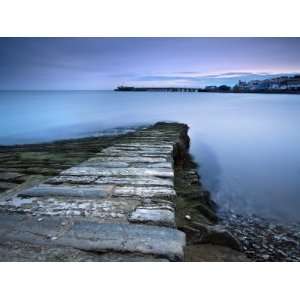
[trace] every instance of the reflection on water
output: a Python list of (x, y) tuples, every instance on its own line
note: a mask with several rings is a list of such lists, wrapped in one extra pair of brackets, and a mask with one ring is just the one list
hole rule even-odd
[(198, 162), (203, 181), (221, 207), (233, 209), (238, 213), (255, 213), (261, 216), (300, 221), (300, 186), (299, 182), (300, 170), (300, 95), (211, 94), (201, 93), (147, 93), (83, 91), (79, 92), (70, 92), (0, 92), (0, 114), (1, 118), (0, 137), (1, 144), (41, 141), (81, 136), (115, 127), (137, 126), (163, 120), (184, 122), (189, 125), (192, 144), (191, 151)]

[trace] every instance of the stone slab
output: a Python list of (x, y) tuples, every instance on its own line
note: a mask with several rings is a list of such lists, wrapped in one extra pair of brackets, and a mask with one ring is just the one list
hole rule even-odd
[(113, 252), (126, 255), (129, 253), (143, 255), (154, 255), (153, 259), (157, 258), (165, 258), (171, 261), (178, 261), (183, 260), (184, 255), (183, 251), (185, 244), (185, 234), (178, 230), (172, 228), (139, 224), (132, 224), (98, 223), (84, 220), (80, 218), (75, 222), (66, 222), (64, 218), (56, 217), (46, 218), (40, 222), (36, 219), (20, 215), (6, 215), (0, 216), (0, 243), (9, 241), (28, 242), (33, 245), (41, 245), (71, 247), (77, 249), (99, 253), (108, 253)]
[(61, 237), (55, 240), (55, 244), (71, 246), (72, 247), (88, 251), (105, 252), (111, 251), (124, 252), (129, 252), (156, 255), (160, 257), (165, 257), (172, 261), (183, 260), (183, 249), (185, 245), (185, 234), (178, 230), (166, 227), (151, 226), (136, 224), (98, 224), (85, 222), (75, 224), (71, 230)]
[(173, 181), (172, 179), (164, 178), (160, 178), (148, 176), (144, 177), (136, 177), (133, 176), (129, 177), (99, 177), (95, 182), (95, 183), (102, 184), (114, 184), (118, 185), (137, 186), (166, 186), (173, 187), (174, 185)]
[[(170, 162), (163, 162), (161, 163), (148, 163), (147, 166), (149, 168), (163, 168), (172, 169), (173, 167), (172, 163)], [(146, 166), (145, 164), (144, 167)]]
[(106, 185), (101, 186), (97, 185), (91, 186), (93, 185), (85, 186), (86, 185), (78, 186), (80, 185), (74, 186), (65, 186), (50, 185), (42, 184), (23, 191), (19, 193), (19, 196), (31, 197), (50, 196), (65, 196), (70, 197), (93, 198), (103, 198), (108, 197), (111, 193), (113, 187)]
[(87, 167), (74, 167), (62, 172), (61, 174), (66, 175), (75, 175), (80, 176), (78, 175), (101, 176), (107, 176), (111, 177), (112, 176), (154, 176), (170, 178), (174, 178), (174, 173), (172, 169), (169, 170), (165, 168), (107, 168)]
[(157, 225), (175, 227), (175, 213), (173, 209), (165, 208), (161, 206), (143, 206), (141, 207), (137, 207), (130, 215), (128, 219), (130, 222), (137, 223), (145, 223)]
[(150, 186), (142, 187), (130, 186), (132, 187), (126, 186), (118, 186), (114, 188), (113, 192), (113, 196), (124, 197), (135, 196), (147, 198), (148, 197), (175, 197), (176, 193), (174, 189), (169, 187), (161, 187), (153, 186), (155, 187)]
[(53, 184), (67, 183), (74, 184), (90, 184), (97, 180), (98, 176), (56, 176), (51, 178), (50, 178), (44, 183)]
[(130, 254), (134, 257), (151, 257), (155, 260), (182, 260), (185, 241), (185, 234), (175, 229), (175, 200), (173, 155), (177, 155), (176, 148), (183, 125), (175, 126), (158, 124), (152, 128), (143, 130), (126, 137), (118, 143), (103, 150), (92, 158), (62, 172), (57, 176), (46, 180), (43, 184), (28, 188), (28, 186), (7, 198), (0, 200), (0, 212), (26, 216), (21, 221), (4, 225), (5, 230), (1, 230), (2, 219), (0, 222), (0, 238), (47, 245), (53, 247), (65, 247), (109, 255), (117, 253), (117, 257)]
[(108, 148), (107, 148), (101, 153), (106, 154), (117, 154), (121, 156), (124, 155), (128, 154), (133, 153), (137, 155), (147, 155), (147, 154), (159, 156), (162, 155), (171, 155), (172, 151), (168, 150), (161, 149), (157, 149), (153, 148), (148, 150), (148, 149), (143, 150), (129, 149)]
[(173, 149), (173, 144), (158, 144), (156, 145), (152, 143), (128, 143), (126, 144), (122, 143), (118, 143), (114, 145), (117, 147), (128, 147), (137, 149), (149, 147), (157, 149), (166, 149), (172, 151)]
[(132, 197), (130, 199), (126, 198), (100, 199), (77, 198), (75, 197), (45, 197), (28, 197), (26, 198), (20, 196), (14, 197), (4, 201), (0, 201), (0, 210), (23, 213), (29, 213), (32, 215), (40, 215), (72, 217), (80, 216), (96, 218), (98, 222), (105, 222), (128, 223), (127, 217), (130, 212), (134, 210), (137, 206), (141, 204), (141, 201)]
[(121, 156), (123, 157), (116, 156), (102, 155), (101, 153), (101, 156), (98, 156), (89, 160), (91, 162), (96, 162), (113, 161), (117, 161), (131, 163), (160, 163), (167, 162), (167, 158), (163, 157), (155, 157), (129, 156)]
[(148, 146), (139, 147), (123, 146), (118, 146), (118, 145), (106, 148), (107, 149), (103, 150), (103, 153), (112, 152), (132, 151), (134, 151), (138, 153), (156, 153), (171, 154), (173, 150), (173, 148), (165, 147), (153, 147), (149, 144)]
[(81, 163), (80, 166), (91, 167), (109, 168), (125, 168), (129, 166), (130, 165), (126, 162), (110, 161), (103, 162), (99, 161), (95, 161), (88, 160), (88, 161)]

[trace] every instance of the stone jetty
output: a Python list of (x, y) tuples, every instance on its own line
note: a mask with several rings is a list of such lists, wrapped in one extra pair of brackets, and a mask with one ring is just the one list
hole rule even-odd
[(40, 260), (59, 260), (67, 256), (69, 260), (128, 261), (179, 261), (184, 259), (184, 249), (186, 242), (185, 233), (176, 228), (176, 193), (174, 185), (174, 167), (184, 159), (189, 146), (188, 129), (187, 125), (176, 123), (158, 123), (150, 127), (139, 130), (132, 134), (121, 137), (109, 147), (103, 149), (88, 159), (79, 164), (64, 170), (53, 177), (49, 177), (41, 183), (20, 189), (0, 197), (0, 241), (2, 249), (6, 247), (18, 257), (18, 250), (31, 256), (33, 251)]

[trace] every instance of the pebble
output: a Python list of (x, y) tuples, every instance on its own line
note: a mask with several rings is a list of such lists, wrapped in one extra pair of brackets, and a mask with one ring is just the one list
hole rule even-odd
[(185, 219), (190, 220), (191, 220), (191, 216), (189, 215), (185, 215)]
[(255, 216), (245, 216), (234, 214), (231, 212), (222, 212), (220, 215), (222, 224), (239, 239), (242, 245), (243, 252), (251, 259), (255, 261), (300, 261), (300, 249), (298, 246), (300, 243), (300, 238), (299, 234), (300, 230), (300, 224), (280, 224), (272, 220), (268, 220)]

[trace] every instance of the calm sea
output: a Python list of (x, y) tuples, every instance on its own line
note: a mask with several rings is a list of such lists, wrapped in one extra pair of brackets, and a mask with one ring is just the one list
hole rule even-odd
[(214, 200), (223, 208), (244, 214), (254, 214), (269, 218), (276, 218), (282, 221), (300, 221), (300, 95), (230, 94), (202, 93), (141, 93), (101, 91), (67, 91), (65, 92), (0, 92), (0, 144), (29, 143), (96, 134), (117, 127), (121, 130), (126, 127), (142, 125), (164, 120), (183, 122), (190, 125), (191, 151), (199, 165), (202, 180), (207, 188), (212, 192)]

